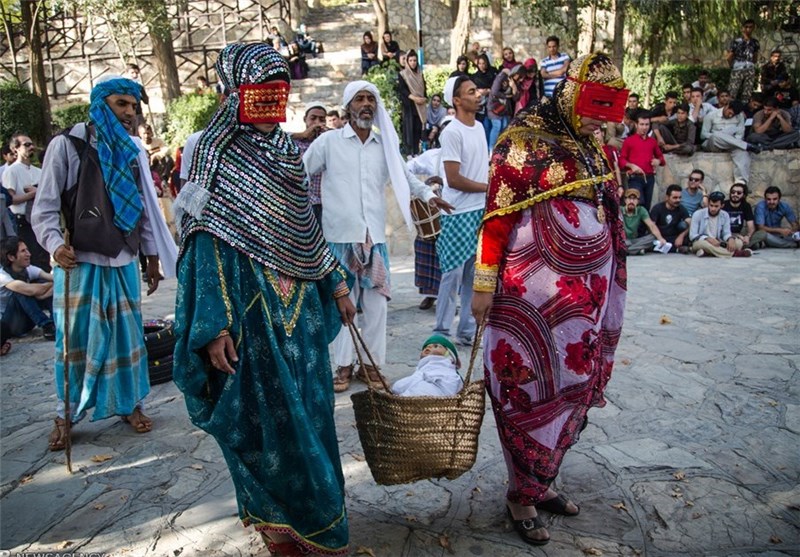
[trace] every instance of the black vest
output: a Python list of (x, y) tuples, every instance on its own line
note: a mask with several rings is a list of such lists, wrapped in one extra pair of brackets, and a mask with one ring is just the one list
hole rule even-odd
[[(106, 190), (97, 150), (88, 143), (88, 128), (87, 124), (87, 137), (82, 139), (69, 135), (70, 129), (63, 133), (72, 143), (80, 157), (80, 166), (76, 184), (62, 193), (61, 200), (62, 211), (67, 229), (70, 233), (71, 244), (76, 250), (97, 253), (110, 257), (117, 257), (125, 246), (137, 254), (140, 245), (141, 219), (130, 233), (126, 234), (114, 225), (114, 209)], [(135, 161), (132, 170), (138, 188), (140, 170)]]

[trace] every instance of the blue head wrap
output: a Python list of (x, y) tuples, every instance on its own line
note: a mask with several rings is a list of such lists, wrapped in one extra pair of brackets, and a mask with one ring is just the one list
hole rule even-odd
[(89, 113), (90, 121), (94, 124), (97, 137), (97, 148), (105, 185), (114, 209), (114, 224), (125, 233), (132, 232), (141, 217), (143, 207), (140, 195), (132, 172), (131, 165), (139, 155), (140, 150), (106, 102), (106, 97), (113, 94), (128, 95), (135, 97), (138, 103), (141, 97), (141, 85), (130, 79), (120, 77), (106, 80), (94, 86), (91, 92)]

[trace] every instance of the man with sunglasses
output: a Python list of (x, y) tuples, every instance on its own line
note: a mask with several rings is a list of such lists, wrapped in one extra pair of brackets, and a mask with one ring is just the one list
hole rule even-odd
[(725, 198), (723, 192), (715, 191), (710, 194), (707, 207), (697, 210), (692, 216), (690, 229), (691, 251), (699, 257), (707, 255), (715, 257), (750, 257), (752, 253), (750, 249), (743, 249), (743, 243), (732, 234), (730, 226), (730, 216), (721, 208)]
[(753, 210), (750, 204), (746, 201), (748, 190), (747, 185), (740, 183), (735, 183), (730, 187), (729, 194), (729, 198), (723, 203), (723, 211), (727, 212), (730, 217), (731, 227), (731, 231), (736, 239), (741, 240), (745, 248), (755, 249), (766, 239), (766, 234), (762, 231), (756, 231)]
[(49, 254), (38, 244), (30, 222), (30, 216), (33, 203), (42, 172), (40, 168), (31, 164), (37, 149), (32, 140), (27, 134), (18, 133), (13, 135), (9, 145), (16, 154), (16, 160), (3, 174), (2, 185), (11, 195), (12, 199), (10, 209), (16, 222), (17, 236), (27, 245), (31, 255), (31, 263), (48, 273), (51, 269)]
[(686, 208), (690, 216), (699, 209), (707, 206), (708, 195), (703, 184), (704, 180), (704, 171), (697, 169), (693, 169), (688, 178), (687, 183), (687, 187), (681, 192), (681, 205)]

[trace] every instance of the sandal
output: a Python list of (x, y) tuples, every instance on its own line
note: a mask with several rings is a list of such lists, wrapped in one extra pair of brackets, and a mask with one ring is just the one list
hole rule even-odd
[(60, 418), (55, 418), (54, 423), (54, 427), (48, 438), (48, 447), (50, 451), (60, 451), (65, 450), (67, 437), (66, 432), (66, 423), (64, 419)]
[(348, 366), (341, 366), (337, 367), (336, 374), (333, 380), (333, 386), (334, 392), (339, 393), (348, 390), (352, 379), (354, 366), (350, 365)]
[(571, 503), (568, 499), (560, 494), (557, 496), (540, 502), (535, 505), (538, 510), (542, 510), (554, 514), (565, 516), (577, 516), (580, 512), (580, 508), (577, 504), (572, 503), (578, 510), (575, 512), (569, 512), (567, 505)]
[(384, 389), (384, 383), (387, 379), (381, 374), (379, 369), (370, 365), (360, 365), (356, 374), (356, 378), (376, 389)]
[(9, 341), (5, 341), (2, 343), (2, 347), (0, 347), (0, 356), (4, 356), (8, 354), (10, 351), (12, 347), (12, 343)]
[(268, 535), (263, 532), (259, 533), (271, 556), (276, 557), (300, 557), (310, 554), (307, 550), (294, 541), (278, 542), (273, 541)]
[[(550, 539), (549, 534), (546, 529), (546, 525), (539, 515), (531, 518), (520, 520), (515, 520), (508, 505), (506, 508), (508, 517), (516, 531), (524, 542), (533, 545), (541, 546), (549, 543)], [(547, 538), (535, 538), (530, 536), (537, 531), (543, 531), (547, 534)]]
[(137, 406), (129, 416), (122, 416), (121, 420), (126, 423), (130, 424), (137, 433), (146, 433), (152, 431), (152, 420), (141, 412), (141, 409)]

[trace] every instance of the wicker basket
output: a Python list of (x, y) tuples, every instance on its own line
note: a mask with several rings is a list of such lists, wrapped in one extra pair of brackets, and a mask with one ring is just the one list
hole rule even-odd
[[(452, 480), (470, 470), (475, 463), (478, 447), (478, 438), (485, 409), (484, 380), (472, 381), (472, 370), (482, 331), (478, 331), (473, 346), (471, 360), (464, 387), (455, 397), (403, 397), (377, 390), (370, 385), (368, 390), (353, 394), (352, 399), (357, 428), (367, 463), (376, 483), (383, 485), (408, 483), (425, 479), (445, 477)], [(350, 328), (356, 342), (356, 336), (363, 346), (363, 341), (355, 328)]]

